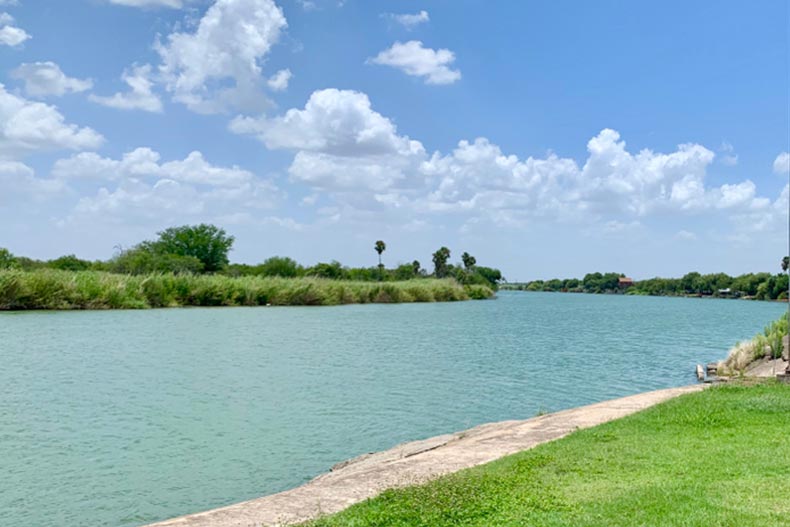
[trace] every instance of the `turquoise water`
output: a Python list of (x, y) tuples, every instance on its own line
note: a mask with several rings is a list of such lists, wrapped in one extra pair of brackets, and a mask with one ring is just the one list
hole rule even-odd
[(502, 292), (497, 300), (448, 304), (347, 306), (327, 308), (230, 308), (133, 311), (14, 313), (0, 315), (0, 518), (3, 526), (132, 526), (228, 504), (297, 486), (344, 459), (402, 442), (467, 428), (483, 422), (533, 417), (538, 411), (557, 410), (647, 390), (693, 383), (693, 365), (722, 358), (736, 340), (749, 338), (786, 309), (782, 304), (739, 301)]

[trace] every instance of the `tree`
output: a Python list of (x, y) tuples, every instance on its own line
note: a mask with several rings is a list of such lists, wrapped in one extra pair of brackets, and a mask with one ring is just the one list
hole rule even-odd
[(790, 267), (790, 256), (784, 256), (782, 260), (781, 265), (782, 271), (787, 272), (789, 267)]
[(47, 266), (55, 269), (67, 271), (83, 271), (91, 268), (91, 262), (77, 258), (74, 254), (69, 254), (47, 262)]
[(392, 272), (395, 280), (408, 280), (413, 279), (416, 275), (415, 270), (413, 265), (408, 263), (397, 266)]
[(330, 263), (318, 263), (305, 271), (305, 275), (337, 280), (343, 278), (344, 271), (342, 265), (337, 261), (333, 261)]
[(414, 276), (419, 276), (421, 271), (421, 265), (419, 261), (418, 260), (414, 260), (411, 265), (412, 265), (413, 271)]
[(266, 260), (260, 265), (256, 269), (260, 275), (267, 276), (276, 276), (290, 278), (299, 276), (303, 271), (302, 267), (294, 260), (288, 257), (281, 257), (275, 256)]
[(203, 265), (203, 272), (212, 273), (219, 271), (229, 263), (228, 253), (232, 248), (235, 238), (226, 234), (225, 230), (206, 223), (194, 226), (173, 227), (158, 233), (160, 238), (150, 245), (157, 252), (182, 256), (190, 256), (198, 259)]
[(193, 256), (185, 256), (158, 252), (152, 248), (152, 242), (143, 242), (137, 246), (121, 252), (110, 262), (109, 270), (116, 273), (134, 275), (156, 273), (191, 274), (200, 273), (203, 269), (203, 263)]
[(379, 263), (378, 264), (380, 279), (382, 278), (383, 266), (381, 258), (382, 254), (386, 249), (386, 245), (384, 241), (379, 240), (375, 242), (375, 246), (374, 248), (378, 255), (378, 259)]
[(697, 293), (701, 292), (701, 285), (700, 281), (701, 277), (701, 274), (697, 272), (690, 272), (683, 276), (679, 283), (681, 287), (685, 293)]
[(432, 255), (432, 258), (434, 266), (434, 273), (437, 278), (443, 278), (448, 275), (449, 269), (447, 263), (451, 254), (449, 249), (443, 246)]
[(464, 266), (467, 271), (471, 271), (474, 267), (476, 263), (476, 259), (467, 252), (464, 252), (461, 257)]
[(13, 269), (19, 266), (17, 259), (9, 250), (4, 248), (0, 248), (0, 269)]
[(486, 267), (480, 266), (476, 266), (476, 273), (484, 278), (492, 287), (497, 288), (500, 282), (504, 280), (500, 270), (493, 268)]

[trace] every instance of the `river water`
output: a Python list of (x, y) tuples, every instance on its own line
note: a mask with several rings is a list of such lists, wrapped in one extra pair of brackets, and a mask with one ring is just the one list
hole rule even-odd
[(4, 313), (0, 318), (0, 524), (11, 526), (134, 526), (253, 498), (302, 484), (342, 460), (407, 441), (465, 429), (484, 422), (532, 417), (541, 411), (552, 411), (649, 390), (693, 383), (693, 365), (723, 358), (734, 341), (749, 338), (783, 313), (783, 304), (725, 300), (502, 292), (496, 300), (438, 304), (369, 305), (320, 308), (227, 308), (130, 311)]

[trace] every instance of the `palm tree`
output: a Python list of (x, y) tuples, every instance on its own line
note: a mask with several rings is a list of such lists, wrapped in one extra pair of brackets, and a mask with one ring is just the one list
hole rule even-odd
[(472, 269), (476, 264), (476, 259), (467, 252), (462, 253), (462, 260), (463, 264), (467, 271), (471, 271)]
[(386, 246), (385, 241), (379, 240), (375, 242), (375, 250), (378, 254), (379, 264), (378, 263), (379, 274), (379, 278), (381, 281), (383, 273), (382, 271), (383, 269), (383, 265), (381, 259), (381, 255), (386, 250)]

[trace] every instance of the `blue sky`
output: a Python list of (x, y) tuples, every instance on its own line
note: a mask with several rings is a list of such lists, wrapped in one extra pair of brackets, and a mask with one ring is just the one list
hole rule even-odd
[(0, 244), (17, 253), (46, 259), (67, 253), (105, 259), (171, 225), (204, 222), (219, 224), (238, 238), (231, 260), (254, 263), (273, 255), (289, 255), (307, 264), (335, 259), (350, 265), (375, 265), (374, 240), (386, 240), (388, 264), (418, 259), (429, 267), (431, 253), (441, 245), (475, 254), (481, 264), (500, 267), (510, 280), (582, 275), (593, 270), (625, 272), (636, 277), (680, 275), (688, 271), (776, 271), (787, 246), (789, 134), (787, 1), (694, 3), (411, 1), (312, 0), (0, 0), (0, 73), (4, 87), (0, 97)]

